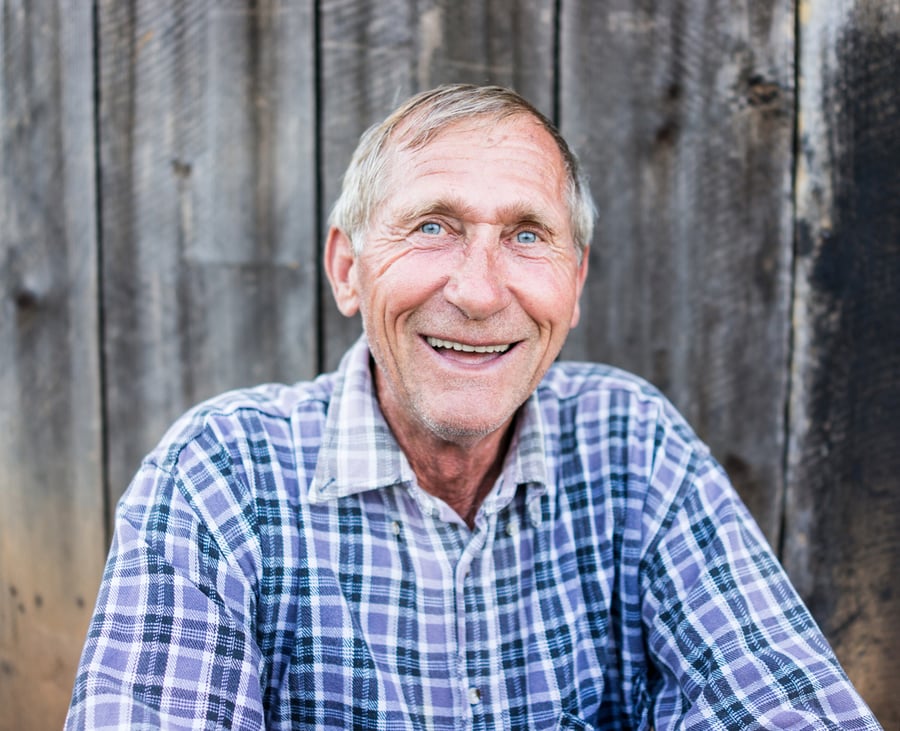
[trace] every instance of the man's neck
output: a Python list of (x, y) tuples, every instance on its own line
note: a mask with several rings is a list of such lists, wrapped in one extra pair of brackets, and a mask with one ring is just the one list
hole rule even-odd
[(479, 508), (501, 473), (513, 432), (515, 416), (500, 428), (486, 435), (445, 438), (404, 414), (395, 414), (382, 406), (383, 413), (399, 445), (415, 473), (419, 486), (429, 493), (441, 499), (449, 506), (472, 528)]
[(472, 528), (479, 508), (500, 475), (509, 445), (512, 428), (509, 424), (505, 429), (489, 435), (476, 444), (466, 447), (434, 438), (430, 446), (419, 440), (409, 440), (405, 445), (402, 435), (397, 438), (422, 488), (445, 502)]

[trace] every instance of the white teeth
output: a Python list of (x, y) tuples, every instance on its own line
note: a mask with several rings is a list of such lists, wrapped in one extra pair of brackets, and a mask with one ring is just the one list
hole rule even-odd
[(494, 345), (486, 346), (474, 346), (451, 341), (444, 340), (432, 337), (426, 337), (427, 341), (429, 345), (435, 348), (444, 348), (462, 352), (483, 353), (504, 353), (510, 348), (509, 344)]

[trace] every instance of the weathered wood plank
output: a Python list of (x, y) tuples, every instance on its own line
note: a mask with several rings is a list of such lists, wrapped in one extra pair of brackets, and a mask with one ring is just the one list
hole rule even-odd
[(756, 2), (597, 2), (565, 1), (561, 21), (560, 111), (562, 131), (580, 152), (589, 173), (599, 212), (581, 323), (564, 350), (565, 357), (612, 362), (649, 378), (668, 394), (721, 460), (771, 542), (778, 544), (783, 488), (784, 416), (787, 387), (792, 220), (791, 197), (793, 106), (793, 12), (790, 0)]
[(317, 299), (314, 35), (313, 0), (209, 0), (187, 3), (172, 0), (103, 0), (100, 5), (100, 133), (106, 372), (108, 385), (109, 483), (114, 502), (144, 455), (176, 416), (195, 401), (226, 389), (267, 380), (291, 381), (312, 376), (317, 366)]
[(796, 325), (790, 417), (791, 434), (784, 561), (848, 672), (886, 729), (900, 728), (900, 697), (897, 692), (900, 669), (900, 593), (896, 589), (900, 551), (900, 454), (897, 415), (900, 410), (900, 180), (900, 90), (900, 2), (847, 1), (830, 3), (800, 2), (800, 114), (797, 186), (798, 252), (794, 321)]
[[(342, 174), (363, 130), (384, 118), (396, 105), (414, 93), (443, 83), (495, 83), (514, 87), (550, 116), (553, 112), (554, 66), (554, 3), (544, 0), (389, 0), (375, 4), (361, 0), (342, 0), (323, 4), (320, 11), (322, 45), (320, 51), (322, 128), (321, 132), (323, 221), (339, 193)], [(326, 287), (323, 293), (323, 369), (334, 368), (344, 352), (362, 330), (358, 318), (348, 320), (339, 314)]]
[(90, 4), (70, 0), (41, 0), (37, 2), (6, 2), (0, 17), (0, 327), (0, 571), (0, 730), (61, 728), (106, 551), (103, 508), (97, 292), (96, 207), (93, 112), (93, 49)]

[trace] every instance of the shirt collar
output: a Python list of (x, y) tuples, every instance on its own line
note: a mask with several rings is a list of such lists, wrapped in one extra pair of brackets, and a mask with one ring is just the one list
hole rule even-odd
[(376, 399), (370, 366), (370, 354), (364, 335), (343, 357), (339, 367), (332, 397), (326, 415), (325, 425), (315, 473), (309, 492), (309, 500), (314, 503), (414, 480), (413, 472), (384, 418)]
[[(309, 501), (315, 503), (335, 499), (366, 491), (415, 481), (414, 473), (385, 420), (376, 398), (370, 363), (370, 352), (364, 335), (345, 355), (339, 367), (332, 397), (327, 411), (323, 435), (314, 477), (309, 489)], [(532, 394), (520, 410), (516, 429), (498, 486), (504, 494), (503, 485), (529, 485), (528, 501), (544, 493), (547, 483), (543, 428), (537, 394)], [(496, 488), (485, 502), (487, 508), (498, 496)]]

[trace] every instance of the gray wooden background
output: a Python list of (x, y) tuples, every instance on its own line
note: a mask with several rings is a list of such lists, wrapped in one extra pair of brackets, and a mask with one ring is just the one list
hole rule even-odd
[(319, 260), (325, 216), (359, 132), (416, 90), (448, 80), (514, 85), (554, 119), (584, 157), (600, 211), (581, 323), (566, 346), (567, 357), (608, 361), (636, 371), (662, 387), (689, 418), (731, 475), (850, 674), (887, 729), (900, 729), (900, 574), (900, 26), (899, 0), (93, 0), (3, 0), (0, 15), (0, 623), (0, 729), (53, 729), (61, 724), (108, 546), (110, 513), (142, 456), (184, 408), (218, 391), (268, 380), (298, 381), (334, 365), (360, 326), (339, 316), (323, 283)]

